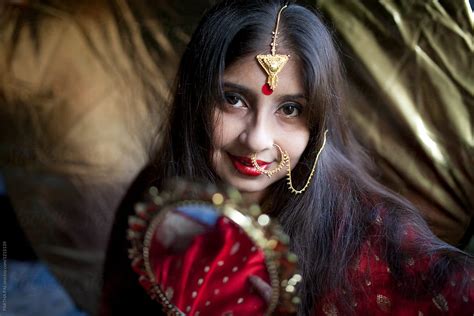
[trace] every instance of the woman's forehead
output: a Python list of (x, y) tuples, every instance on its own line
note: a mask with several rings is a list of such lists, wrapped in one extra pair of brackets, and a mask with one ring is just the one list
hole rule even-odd
[[(263, 85), (266, 84), (268, 76), (263, 68), (259, 64), (255, 56), (249, 55), (239, 59), (226, 68), (224, 72), (224, 83), (231, 83), (243, 86), (254, 91), (261, 91)], [(298, 60), (290, 55), (289, 59), (278, 75), (278, 82), (274, 90), (274, 93), (279, 94), (290, 94), (294, 95), (299, 94), (305, 94), (303, 82), (303, 73)]]

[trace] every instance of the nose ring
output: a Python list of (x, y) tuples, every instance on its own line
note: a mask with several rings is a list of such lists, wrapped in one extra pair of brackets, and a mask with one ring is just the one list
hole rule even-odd
[(257, 162), (257, 153), (253, 153), (250, 158), (253, 166), (258, 171), (263, 174), (267, 175), (270, 179), (274, 174), (278, 172), (284, 167), (285, 167), (288, 162), (289, 158), (287, 152), (282, 150), (282, 149), (279, 145), (275, 144), (272, 145), (276, 148), (277, 148), (280, 154), (280, 161), (277, 167), (272, 170), (266, 170), (260, 167)]

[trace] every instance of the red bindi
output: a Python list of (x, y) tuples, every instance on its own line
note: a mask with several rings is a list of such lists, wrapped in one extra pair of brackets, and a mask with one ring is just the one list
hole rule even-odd
[(274, 92), (273, 91), (268, 84), (269, 83), (265, 83), (262, 87), (262, 93), (265, 95), (270, 95)]

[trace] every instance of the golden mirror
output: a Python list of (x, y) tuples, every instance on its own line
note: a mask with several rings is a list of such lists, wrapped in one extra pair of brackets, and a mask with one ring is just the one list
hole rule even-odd
[(296, 271), (296, 256), (288, 250), (288, 238), (277, 223), (255, 205), (244, 206), (243, 202), (238, 191), (231, 188), (219, 190), (214, 186), (178, 181), (167, 186), (167, 191), (161, 193), (154, 187), (149, 188), (144, 200), (135, 205), (135, 214), (129, 218), (128, 238), (130, 242), (129, 256), (140, 283), (146, 290), (152, 299), (160, 303), (167, 315), (269, 315), (273, 313), (280, 315), (287, 315), (295, 313), (300, 300), (296, 295), (296, 287), (302, 278)]

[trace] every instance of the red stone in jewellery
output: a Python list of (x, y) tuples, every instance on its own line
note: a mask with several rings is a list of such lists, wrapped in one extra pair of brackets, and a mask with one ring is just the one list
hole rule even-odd
[(262, 93), (265, 95), (270, 95), (274, 92), (273, 91), (268, 84), (269, 83), (265, 83), (262, 87)]

